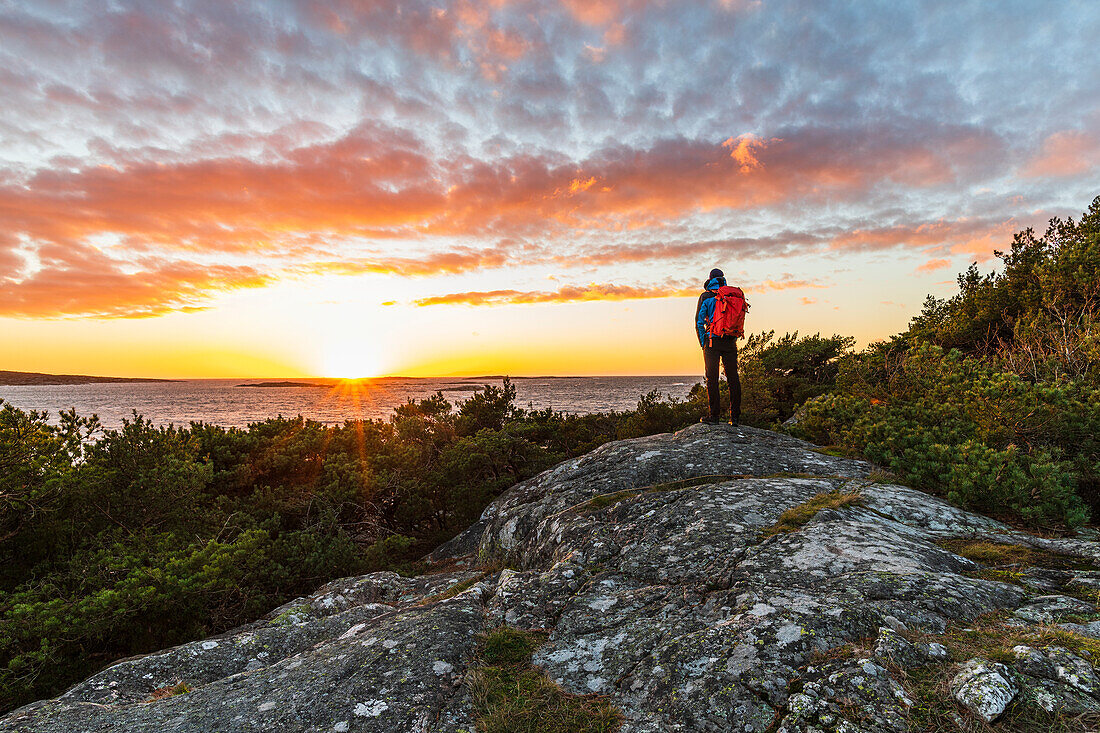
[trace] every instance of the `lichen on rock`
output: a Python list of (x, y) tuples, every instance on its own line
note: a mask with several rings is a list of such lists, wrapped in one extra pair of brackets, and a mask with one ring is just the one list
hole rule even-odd
[(987, 722), (992, 722), (1002, 714), (1019, 691), (1013, 675), (1005, 665), (982, 659), (974, 659), (967, 661), (951, 682), (955, 697), (961, 704)]

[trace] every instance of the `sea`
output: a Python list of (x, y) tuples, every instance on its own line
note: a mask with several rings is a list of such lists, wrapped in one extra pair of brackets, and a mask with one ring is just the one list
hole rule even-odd
[[(185, 426), (195, 421), (227, 427), (242, 427), (277, 416), (301, 416), (330, 425), (357, 419), (388, 419), (396, 406), (440, 392), (456, 406), (486, 385), (501, 386), (502, 377), (458, 378), (421, 378), (387, 377), (353, 382), (325, 379), (209, 379), (156, 382), (124, 382), (69, 385), (36, 385), (0, 386), (0, 399), (20, 409), (48, 412), (51, 423), (57, 423), (60, 410), (75, 409), (79, 416), (97, 415), (106, 428), (117, 428), (137, 414), (159, 426), (170, 425)], [(640, 397), (653, 390), (674, 398), (685, 398), (700, 376), (608, 376), (604, 377), (512, 377), (518, 407), (539, 410), (549, 408), (575, 415), (634, 409)]]

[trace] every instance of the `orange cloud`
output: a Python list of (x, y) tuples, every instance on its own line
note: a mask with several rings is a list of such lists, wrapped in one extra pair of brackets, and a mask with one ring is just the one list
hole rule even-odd
[[(555, 291), (523, 291), (511, 289), (454, 293), (427, 297), (414, 300), (413, 304), (419, 306), (450, 305), (458, 304), (475, 306), (517, 304), (561, 303), (574, 302), (692, 297), (701, 293), (701, 287), (687, 287), (680, 284), (660, 286), (626, 286), (591, 283), (584, 286), (565, 286)], [(743, 286), (746, 291), (784, 290), (798, 288), (824, 288), (828, 285), (802, 280), (796, 280), (788, 273), (778, 280), (766, 280), (759, 283)]]
[(1100, 140), (1094, 135), (1080, 131), (1068, 130), (1054, 133), (1045, 139), (1039, 152), (1022, 168), (1021, 175), (1028, 177), (1063, 177), (1085, 173), (1095, 166), (1100, 165)]
[(457, 304), (481, 306), (490, 305), (556, 303), (610, 300), (623, 300), (686, 297), (695, 295), (699, 292), (697, 288), (667, 287), (640, 287), (593, 283), (585, 286), (566, 286), (556, 291), (528, 291), (510, 290), (476, 291), (433, 296), (414, 300), (413, 304), (419, 306), (446, 305)]
[[(417, 237), (424, 234), (469, 235), (492, 231), (546, 235), (562, 229), (620, 229), (657, 225), (698, 210), (767, 206), (787, 201), (858, 194), (893, 171), (893, 162), (909, 152), (887, 148), (847, 161), (837, 159), (838, 140), (756, 141), (741, 137), (728, 155), (722, 145), (677, 139), (660, 142), (645, 151), (624, 147), (606, 148), (579, 164), (552, 165), (541, 156), (521, 155), (497, 161), (435, 160), (412, 135), (379, 125), (364, 125), (340, 140), (293, 149), (272, 163), (235, 157), (174, 164), (138, 162), (122, 167), (97, 167), (74, 171), (42, 171), (22, 185), (0, 185), (0, 212), (10, 230), (36, 241), (71, 242), (102, 234), (122, 235), (130, 247), (229, 252), (300, 251), (303, 236)], [(755, 167), (751, 181), (737, 174), (746, 166)], [(554, 195), (560, 190), (573, 194), (566, 200)]]
[(757, 284), (746, 286), (746, 290), (778, 291), (791, 289), (814, 288), (826, 288), (830, 285), (807, 280), (795, 280), (791, 274), (785, 274), (783, 278), (779, 280), (765, 280)]
[(920, 273), (927, 273), (946, 268), (951, 266), (951, 262), (949, 259), (932, 259), (922, 264), (916, 268), (916, 271)]
[(585, 57), (590, 61), (597, 64), (602, 63), (606, 57), (606, 48), (593, 46), (585, 43), (584, 52)]
[(1011, 240), (1013, 233), (1020, 228), (1019, 223), (1013, 218), (1001, 221), (965, 219), (945, 220), (852, 230), (832, 237), (828, 247), (834, 250), (857, 251), (883, 250), (903, 246), (918, 248), (943, 248), (954, 254), (967, 254), (983, 260), (991, 257), (993, 249)]
[(592, 176), (584, 180), (574, 179), (570, 182), (569, 191), (570, 194), (574, 194), (583, 191), (585, 191), (592, 187), (596, 182), (596, 176)]
[(367, 257), (342, 258), (335, 260), (320, 260), (289, 268), (291, 272), (302, 275), (317, 274), (342, 274), (347, 275), (370, 274), (396, 275), (410, 277), (460, 273), (480, 269), (496, 269), (513, 262), (513, 248), (506, 243), (497, 246), (481, 249), (468, 248), (430, 253), (417, 257), (383, 256), (375, 258)]
[[(783, 233), (771, 237), (720, 242), (668, 242), (617, 243), (570, 252), (559, 243), (587, 229), (618, 233), (665, 227), (703, 210), (760, 208), (790, 203), (857, 199), (874, 185), (891, 179), (899, 162), (917, 155), (936, 155), (936, 147), (859, 133), (861, 145), (854, 148), (847, 133), (813, 131), (764, 140), (746, 134), (723, 142), (670, 139), (640, 149), (622, 145), (607, 146), (579, 162), (548, 154), (519, 154), (497, 160), (437, 157), (413, 134), (378, 123), (365, 123), (338, 140), (293, 146), (300, 132), (282, 130), (265, 157), (223, 156), (186, 162), (156, 163), (138, 157), (121, 165), (40, 171), (23, 181), (0, 180), (0, 215), (7, 237), (0, 240), (0, 265), (21, 247), (38, 256), (51, 248), (74, 251), (95, 249), (93, 243), (108, 237), (117, 275), (142, 258), (160, 263), (154, 273), (178, 260), (182, 268), (204, 259), (249, 256), (255, 269), (207, 279), (188, 275), (182, 295), (168, 283), (163, 298), (147, 287), (147, 305), (127, 297), (116, 313), (144, 314), (198, 305), (204, 286), (212, 295), (240, 280), (251, 287), (284, 273), (363, 272), (421, 275), (505, 266), (514, 261), (550, 261), (569, 266), (693, 257), (701, 253), (750, 253), (780, 255), (822, 245), (817, 234)], [(983, 223), (958, 221), (855, 231), (835, 236), (830, 245), (838, 249), (880, 248), (900, 245), (950, 245), (956, 253), (976, 246), (973, 237), (1004, 233)], [(79, 266), (49, 270), (69, 314), (113, 313), (86, 289), (65, 290), (66, 278), (79, 283)], [(415, 254), (411, 251), (432, 236), (503, 240), (506, 244)], [(8, 303), (21, 301), (16, 291), (31, 289), (34, 279), (7, 279)], [(363, 254), (369, 242), (383, 240), (391, 247), (382, 255)], [(52, 314), (61, 308), (27, 296), (26, 303), (39, 302)], [(87, 303), (72, 299), (71, 293), (86, 293)], [(17, 312), (34, 313), (32, 306), (19, 305)], [(408, 251), (393, 251), (394, 240)]]
[(620, 23), (614, 23), (605, 30), (602, 38), (603, 42), (606, 46), (617, 46), (623, 43), (626, 37), (626, 28), (624, 24)]
[(0, 315), (12, 317), (59, 318), (64, 317), (137, 318), (157, 316), (176, 311), (194, 311), (203, 309), (212, 295), (239, 289), (263, 287), (274, 279), (250, 267), (200, 264), (192, 262), (147, 260), (136, 263), (120, 263), (93, 251), (72, 250), (45, 257), (44, 266), (25, 276), (10, 275), (0, 279)]
[(604, 25), (622, 17), (626, 6), (640, 4), (619, 0), (561, 0), (563, 5), (578, 21), (590, 25)]
[(739, 163), (741, 173), (749, 173), (763, 167), (757, 156), (757, 150), (765, 148), (769, 144), (782, 142), (781, 138), (774, 138), (765, 141), (752, 134), (745, 134), (735, 138), (728, 138), (721, 145), (730, 149), (730, 157)]

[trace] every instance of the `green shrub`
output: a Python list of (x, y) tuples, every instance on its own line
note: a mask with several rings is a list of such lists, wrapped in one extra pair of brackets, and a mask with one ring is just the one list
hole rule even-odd
[(888, 468), (913, 485), (938, 492), (959, 505), (1040, 525), (1077, 526), (1088, 518), (1088, 509), (1078, 490), (1095, 482), (1096, 429), (1100, 427), (1100, 412), (1095, 408), (1100, 392), (1077, 382), (1033, 383), (1012, 372), (1001, 371), (989, 362), (922, 344), (891, 361), (883, 379), (871, 382), (857, 377), (862, 366), (857, 359), (845, 364), (837, 383), (845, 390), (812, 400), (803, 406), (795, 433), (810, 440), (858, 452)]
[(1016, 234), (1008, 252), (996, 252), (1003, 265), (1000, 271), (982, 276), (974, 265), (958, 277), (959, 293), (948, 299), (929, 298), (904, 337), (912, 342), (926, 341), (973, 356), (997, 360), (1005, 368), (1034, 380), (1081, 379), (1100, 387), (1100, 196), (1096, 197), (1080, 220), (1052, 218), (1046, 231), (1040, 238), (1029, 228)]

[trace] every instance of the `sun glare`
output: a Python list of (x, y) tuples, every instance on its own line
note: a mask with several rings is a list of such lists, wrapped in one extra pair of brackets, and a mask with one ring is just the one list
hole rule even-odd
[(350, 380), (363, 379), (377, 377), (382, 367), (381, 360), (378, 354), (371, 349), (369, 345), (358, 343), (342, 343), (331, 346), (324, 355), (322, 369), (324, 373), (320, 376)]

